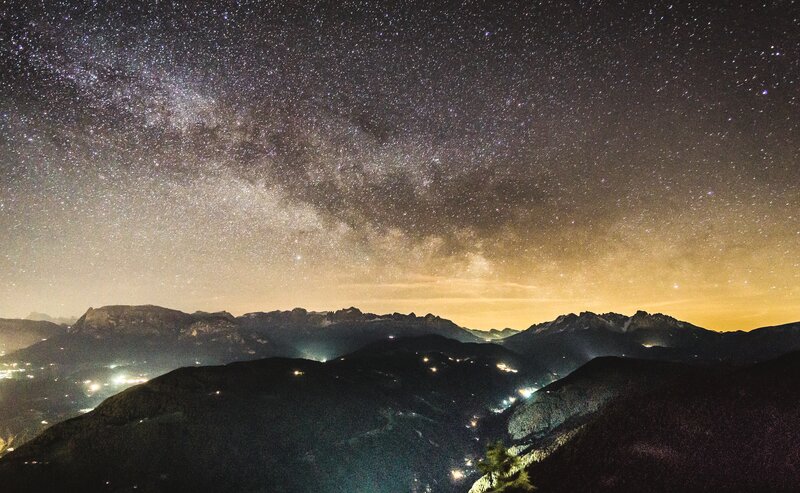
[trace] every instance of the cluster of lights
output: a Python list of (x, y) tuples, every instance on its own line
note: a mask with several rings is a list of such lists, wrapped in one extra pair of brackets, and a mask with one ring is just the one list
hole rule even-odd
[(148, 379), (141, 376), (132, 378), (125, 375), (117, 375), (112, 379), (112, 383), (117, 386), (128, 385), (134, 385), (144, 383), (148, 381)]
[(504, 372), (513, 373), (518, 373), (518, 370), (509, 366), (505, 363), (501, 362), (497, 363), (496, 367), (502, 371)]
[(531, 397), (537, 390), (538, 392), (538, 388), (534, 387), (524, 387), (517, 390), (518, 393), (522, 398), (527, 399)]
[[(431, 373), (436, 373), (438, 372), (438, 368), (434, 366), (430, 366), (429, 369)], [(430, 358), (428, 356), (424, 356), (422, 359), (422, 362), (426, 364), (430, 362)]]
[(293, 373), (294, 376), (298, 377), (304, 375), (305, 372), (304, 372), (300, 370), (294, 370)]
[(86, 390), (90, 393), (95, 393), (99, 391), (103, 388), (112, 385), (119, 387), (122, 386), (127, 386), (139, 384), (147, 382), (149, 380), (140, 374), (138, 377), (130, 377), (124, 374), (119, 374), (112, 378), (110, 382), (103, 383), (91, 380), (86, 380), (82, 382), (86, 387)]
[[(14, 363), (7, 364), (6, 363), (2, 365), (6, 368), (0, 371), (0, 379), (10, 379), (14, 377), (14, 373), (22, 373), (26, 372), (26, 368), (19, 368), (19, 363)], [(30, 366), (29, 362), (26, 366)]]
[(83, 382), (87, 387), (88, 391), (93, 393), (98, 391), (104, 386), (99, 383), (95, 382), (91, 380), (87, 380)]
[[(29, 362), (24, 364), (20, 368), (20, 363), (15, 362), (13, 363), (4, 363), (1, 365), (5, 368), (0, 371), (0, 380), (5, 379), (13, 379), (16, 373), (26, 373), (25, 377), (29, 379), (34, 379), (35, 375), (28, 372), (36, 368), (29, 368), (33, 365)], [(41, 365), (38, 370), (44, 370), (47, 368)], [(53, 367), (56, 363), (51, 363), (47, 366)], [(58, 381), (57, 377), (54, 381)]]
[(459, 469), (455, 469), (451, 470), (451, 478), (455, 481), (460, 481), (464, 479), (465, 478), (465, 474), (463, 470)]
[(502, 413), (517, 401), (517, 397), (513, 396), (510, 396), (502, 400), (500, 407), (495, 408), (491, 408), (490, 411), (496, 414)]

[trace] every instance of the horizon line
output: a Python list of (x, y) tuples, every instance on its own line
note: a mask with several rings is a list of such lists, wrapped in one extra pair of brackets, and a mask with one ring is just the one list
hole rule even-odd
[(562, 316), (589, 313), (600, 316), (608, 314), (614, 314), (631, 317), (640, 311), (652, 315), (664, 315), (683, 323), (687, 323), (705, 330), (716, 332), (748, 332), (759, 329), (799, 323), (800, 319), (795, 319), (776, 324), (760, 325), (745, 329), (723, 330), (711, 329), (673, 316), (663, 312), (652, 312), (641, 309), (635, 310), (633, 314), (629, 315), (611, 310), (602, 312), (589, 310), (569, 311), (561, 313), (554, 318), (531, 323), (523, 328), (519, 328), (507, 326), (498, 326), (487, 328), (476, 328), (460, 324), (450, 318), (431, 312), (424, 313), (413, 310), (409, 312), (393, 311), (380, 313), (362, 309), (354, 305), (333, 309), (309, 309), (301, 306), (285, 309), (275, 308), (270, 310), (264, 309), (252, 311), (246, 311), (239, 314), (224, 309), (214, 311), (198, 309), (191, 311), (162, 305), (154, 303), (140, 303), (136, 304), (104, 304), (97, 307), (89, 306), (81, 315), (75, 316), (52, 315), (37, 310), (31, 311), (27, 317), (8, 317), (0, 316), (0, 319), (13, 320), (48, 321), (46, 320), (26, 318), (32, 315), (44, 315), (52, 319), (75, 319), (76, 322), (89, 311), (113, 306), (130, 307), (154, 307), (182, 312), (187, 314), (200, 313), (228, 313), (236, 318), (255, 313), (288, 312), (299, 309), (312, 313), (332, 313), (343, 310), (356, 309), (361, 313), (381, 316), (394, 314), (407, 315), (413, 315), (421, 318), (430, 315), (449, 321), (463, 329), (474, 330), (484, 332), (495, 330), (501, 331), (506, 329), (510, 329), (521, 332), (529, 329), (534, 326), (553, 321)]

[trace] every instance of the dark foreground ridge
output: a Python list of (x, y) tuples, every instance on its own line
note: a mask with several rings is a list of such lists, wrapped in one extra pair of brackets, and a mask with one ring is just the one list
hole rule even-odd
[(522, 366), (514, 373), (498, 370), (497, 363), (521, 364), (518, 357), (501, 346), (466, 344), (436, 336), (377, 343), (367, 350), (325, 363), (304, 360), (276, 358), (214, 367), (183, 368), (113, 396), (89, 414), (53, 426), (0, 462), (0, 482), (6, 491), (53, 491), (64, 487), (76, 491), (210, 491), (245, 491), (326, 492), (359, 491), (386, 492), (422, 490), (457, 491), (465, 485), (451, 482), (451, 469), (476, 461), (484, 446), (478, 428), (471, 425), (530, 378)]
[(541, 492), (584, 491), (613, 492), (692, 492), (696, 491), (735, 492), (789, 492), (798, 490), (800, 465), (800, 353), (795, 352), (775, 360), (736, 370), (695, 373), (652, 392), (617, 399), (605, 408), (573, 439), (542, 462), (532, 465), (530, 472)]

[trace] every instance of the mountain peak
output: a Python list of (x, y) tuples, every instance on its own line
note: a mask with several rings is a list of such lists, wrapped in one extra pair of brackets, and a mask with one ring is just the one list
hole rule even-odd
[(538, 333), (545, 333), (568, 332), (578, 330), (598, 328), (611, 329), (618, 329), (614, 322), (609, 320), (603, 316), (587, 311), (585, 311), (578, 314), (572, 313), (561, 315), (552, 321), (534, 325), (528, 329)]
[(57, 324), (62, 325), (72, 325), (77, 321), (77, 317), (53, 317), (47, 314), (39, 312), (32, 312), (24, 319), (34, 321), (43, 321)]
[(652, 314), (642, 310), (638, 310), (633, 315), (628, 316), (612, 312), (599, 314), (589, 311), (583, 311), (578, 314), (572, 313), (561, 315), (551, 321), (533, 325), (528, 329), (538, 334), (543, 333), (568, 332), (586, 329), (604, 329), (616, 332), (629, 332), (641, 329), (664, 329), (697, 328), (693, 325), (676, 319), (670, 316), (659, 313)]
[(365, 314), (357, 308), (354, 307), (344, 308), (345, 309), (336, 310), (333, 314), (334, 317), (342, 319), (356, 319), (361, 318)]
[(159, 335), (176, 334), (190, 325), (196, 320), (193, 316), (180, 311), (152, 305), (108, 305), (96, 309), (91, 307), (86, 312), (70, 329), (71, 333), (90, 335), (101, 337), (114, 334), (139, 335)]
[(667, 329), (696, 328), (692, 324), (678, 320), (673, 317), (660, 313), (656, 313), (652, 314), (642, 310), (640, 310), (628, 319), (624, 326), (625, 331), (632, 331), (640, 329), (645, 329), (662, 328)]

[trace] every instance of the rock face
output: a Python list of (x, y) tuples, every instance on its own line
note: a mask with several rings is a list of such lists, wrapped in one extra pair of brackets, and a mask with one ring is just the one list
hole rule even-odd
[(226, 312), (209, 313), (205, 312), (196, 312), (192, 314), (150, 305), (144, 306), (109, 306), (96, 309), (91, 308), (67, 331), (71, 334), (103, 339), (119, 337), (128, 339), (143, 338), (158, 338), (175, 341), (190, 339), (197, 341), (202, 340), (209, 342), (223, 342), (247, 346), (248, 334), (231, 314)]
[(530, 474), (540, 492), (581, 491), (647, 491), (662, 492), (685, 491), (758, 492), (796, 491), (800, 461), (797, 445), (800, 425), (800, 353), (792, 353), (778, 359), (739, 369), (688, 375), (645, 395), (630, 396), (612, 401), (570, 441), (543, 461), (530, 466)]
[(417, 338), (380, 341), (363, 350), (326, 363), (277, 358), (213, 367), (182, 368), (109, 398), (90, 413), (52, 427), (0, 461), (0, 482), (6, 491), (133, 491), (264, 491), (336, 493), (340, 492), (463, 491), (467, 484), (452, 481), (452, 468), (466, 468), (465, 460), (474, 461), (482, 451), (481, 426), (473, 427), (469, 423), (530, 378), (527, 369), (521, 365), (514, 374), (497, 369), (498, 360), (513, 362), (515, 356), (502, 347), (484, 344), (466, 344), (436, 336)]
[(13, 319), (0, 319), (0, 354), (6, 354), (26, 347), (45, 339), (64, 333), (65, 329), (61, 326), (47, 321), (40, 321)]
[(97, 309), (90, 308), (71, 328), (69, 332), (73, 334), (87, 335), (99, 338), (118, 335), (135, 336), (177, 336), (186, 328), (196, 321), (195, 317), (182, 312), (150, 305), (143, 306), (107, 306)]

